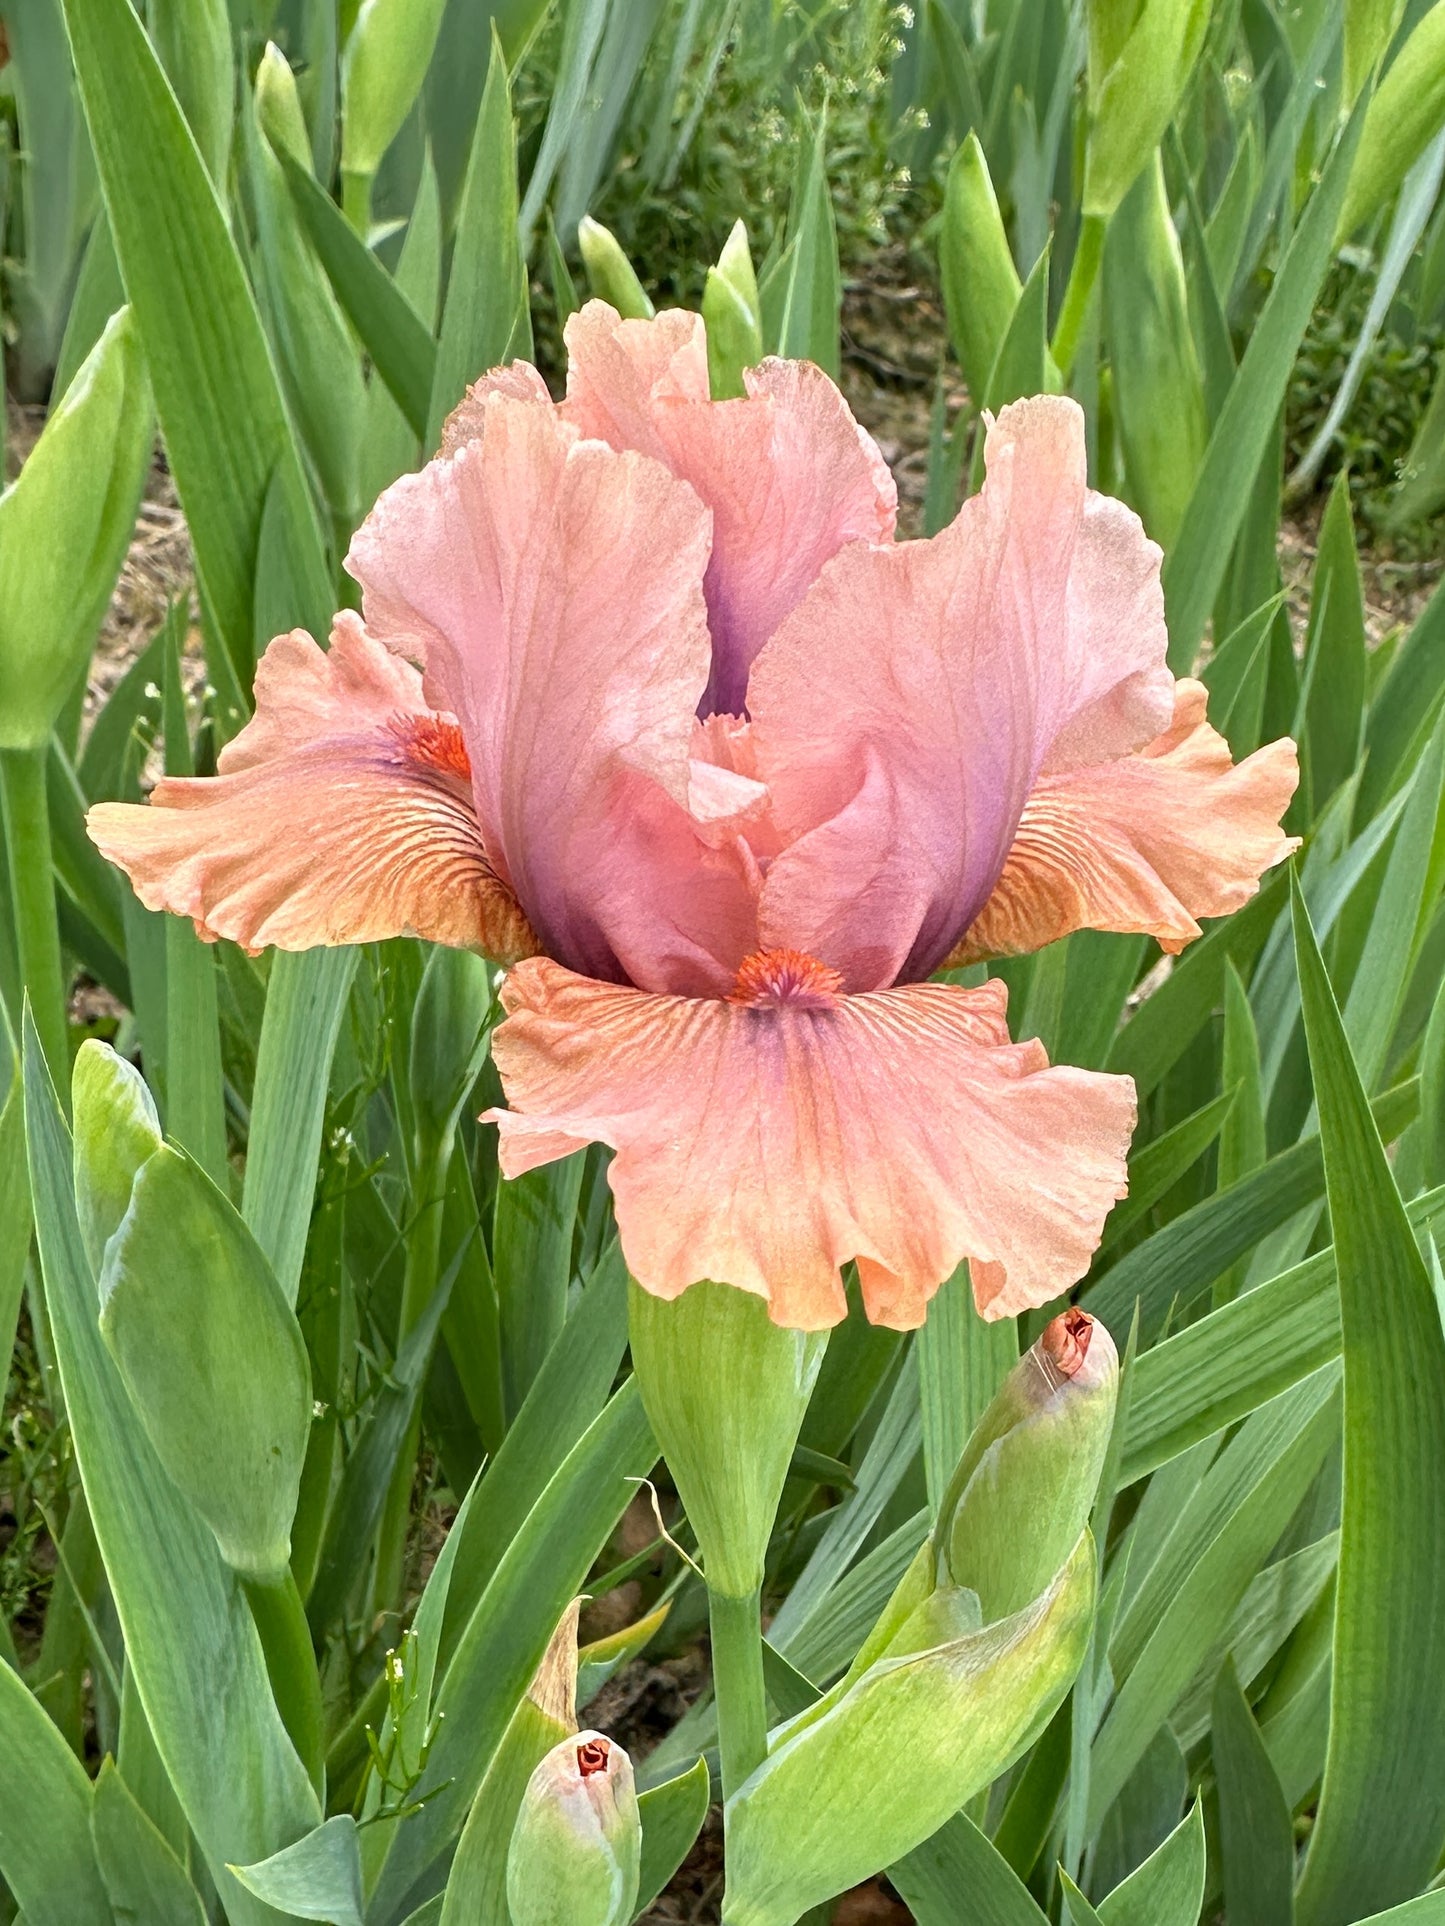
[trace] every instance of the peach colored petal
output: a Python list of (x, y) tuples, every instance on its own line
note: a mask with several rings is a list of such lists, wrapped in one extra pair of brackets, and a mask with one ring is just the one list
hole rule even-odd
[(593, 299), (567, 319), (563, 333), (568, 355), (567, 392), (563, 410), (585, 436), (666, 459), (665, 447), (657, 438), (654, 421), (656, 403), (664, 399), (709, 400), (709, 387), (705, 327), (700, 315), (682, 310), (666, 310), (650, 320), (624, 319), (607, 303)]
[(392, 485), (354, 539), (347, 566), (361, 583), (367, 627), (389, 646), (424, 662), (428, 699), (457, 713), (470, 750), (477, 815), (490, 860), (518, 897), (547, 951), (599, 977), (621, 970), (607, 931), (618, 918), (635, 922), (649, 882), (635, 872), (638, 837), (614, 832), (614, 816), (634, 809), (640, 776), (686, 807), (695, 713), (711, 660), (702, 582), (709, 551), (709, 516), (692, 491), (654, 460), (584, 440), (550, 408), (494, 391), (479, 402), (476, 434), (453, 454)]
[(1255, 894), (1261, 873), (1299, 846), (1278, 827), (1298, 782), (1296, 746), (1288, 738), (1269, 744), (1236, 766), (1224, 739), (1205, 721), (1207, 690), (1197, 681), (1177, 683), (1174, 722), (1164, 734), (1132, 756), (1043, 777), (1025, 806), (1019, 830), (997, 886), (949, 962), (1031, 951), (1080, 928), (1148, 933), (1173, 953), (1200, 934), (1198, 918), (1228, 915)]
[(126, 870), (142, 903), (192, 917), (201, 936), (229, 938), (253, 951), (272, 944), (285, 949), (379, 940), (406, 932), (512, 960), (537, 946), (515, 899), (486, 861), (472, 804), (467, 756), (456, 721), (427, 707), (417, 671), (367, 636), (355, 615), (341, 615), (326, 653), (301, 630), (274, 639), (257, 667), (255, 716), (222, 752), (216, 777), (161, 780), (148, 805), (100, 804), (89, 811), (87, 830), (104, 855)]
[[(808, 1329), (830, 1326), (846, 1311), (839, 1267), (856, 1257), (869, 1317), (902, 1329), (920, 1324), (929, 1295), (965, 1255), (977, 1262), (984, 1315), (1003, 1316), (1058, 1295), (1085, 1272), (1109, 1207), (1125, 1190), (1125, 1155), (1136, 1112), (1130, 1080), (1048, 1066), (1041, 1045), (1008, 1043), (1002, 986), (921, 985), (859, 997), (833, 997), (828, 974), (809, 959), (760, 959), (744, 972), (750, 1003), (657, 996), (582, 979), (540, 957), (511, 970), (501, 992), (510, 1017), (496, 1033), (494, 1050), (511, 1110), (487, 1114), (500, 1125), (502, 1169), (511, 1177), (591, 1140), (615, 1148), (609, 1173), (624, 1252), (640, 1284), (669, 1298), (704, 1276), (764, 1295), (777, 1322)], [(769, 982), (781, 1001), (758, 1007)]]
[(747, 397), (713, 403), (708, 400), (705, 335), (699, 317), (666, 312), (651, 322), (621, 320), (609, 306), (593, 301), (568, 322), (569, 377), (562, 413), (586, 435), (656, 456), (690, 484), (714, 513), (714, 546), (706, 583), (715, 664), (702, 709), (740, 715), (745, 703), (748, 668), (764, 643), (831, 557), (850, 542), (891, 542), (896, 522), (897, 493), (886, 463), (827, 374), (811, 363), (771, 358), (744, 373)]
[(443, 426), (440, 455), (448, 458), (468, 442), (478, 438), (484, 432), (486, 416), (485, 403), (489, 395), (499, 393), (518, 400), (551, 405), (551, 397), (542, 376), (530, 363), (519, 360), (490, 370), (468, 388), (462, 400), (447, 418)]
[(988, 433), (986, 485), (938, 537), (889, 547), (855, 544), (835, 556), (755, 661), (747, 690), (759, 765), (785, 847), (768, 872), (761, 907), (763, 941), (814, 952), (843, 971), (850, 990), (867, 990), (935, 969), (992, 892), (1039, 774), (1063, 756), (1076, 763), (1129, 753), (1166, 727), (1172, 704), (1157, 550), (1131, 512), (1086, 490), (1082, 412), (1066, 397), (1042, 397), (1006, 407)]

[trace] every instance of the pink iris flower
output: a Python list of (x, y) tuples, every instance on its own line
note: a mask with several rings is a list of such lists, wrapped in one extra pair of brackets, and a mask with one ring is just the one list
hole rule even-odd
[(772, 358), (747, 373), (745, 398), (710, 401), (702, 321), (679, 311), (636, 322), (595, 301), (569, 321), (567, 398), (555, 405), (535, 369), (519, 362), (481, 380), (450, 419), (439, 458), (388, 488), (350, 546), (363, 612), (338, 615), (328, 652), (299, 630), (274, 640), (257, 668), (255, 716), (222, 754), (215, 778), (159, 782), (148, 806), (98, 805), (89, 829), (149, 906), (192, 916), (202, 936), (295, 949), (416, 934), (508, 963), (494, 1052), (510, 1108), (493, 1113), (510, 1177), (598, 1140), (614, 1150), (609, 1172), (623, 1252), (640, 1284), (666, 1298), (705, 1277), (764, 1295), (778, 1323), (822, 1329), (846, 1313), (841, 1267), (854, 1260), (869, 1317), (916, 1327), (935, 1288), (966, 1257), (979, 1310), (996, 1318), (1051, 1300), (1084, 1273), (1124, 1179), (1136, 1098), (1129, 1078), (1050, 1066), (1039, 1042), (1010, 1042), (1003, 985), (929, 982), (942, 967), (1034, 949), (1081, 928), (1150, 933), (1172, 952), (1245, 900), (1292, 845), (1277, 826), (1298, 779), (1294, 744), (1275, 742), (1237, 766), (1204, 717), (1205, 689), (1168, 672), (1159, 553), (1126, 506), (1088, 490), (1081, 411), (1059, 396), (1013, 403), (988, 428), (984, 487), (935, 538), (895, 543), (896, 490), (878, 450), (817, 366)]

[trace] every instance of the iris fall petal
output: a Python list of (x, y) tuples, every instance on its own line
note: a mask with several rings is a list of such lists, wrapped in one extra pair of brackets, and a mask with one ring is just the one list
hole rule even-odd
[(1077, 929), (1143, 932), (1154, 936), (1166, 951), (1176, 952), (1200, 934), (1198, 918), (1230, 914), (1255, 894), (1261, 872), (1282, 860), (1299, 842), (1278, 828), (1298, 781), (1298, 756), (1290, 740), (1275, 741), (1234, 766), (1227, 742), (1205, 721), (1206, 689), (1188, 679), (1178, 683), (1172, 727), (1135, 755), (1043, 777), (1024, 810), (1019, 832), (996, 888), (950, 961), (1033, 951)]
[(257, 667), (255, 716), (220, 755), (217, 778), (162, 779), (147, 806), (103, 802), (90, 810), (86, 826), (101, 852), (125, 869), (145, 905), (191, 917), (203, 937), (226, 937), (253, 950), (272, 944), (287, 949), (379, 940), (407, 932), (510, 960), (537, 947), (513, 896), (487, 862), (472, 802), (468, 757), (456, 721), (426, 706), (418, 671), (367, 636), (354, 615), (341, 615), (326, 653), (302, 630), (275, 639)]
[(726, 1000), (659, 996), (582, 979), (540, 957), (510, 971), (501, 993), (509, 1014), (493, 1045), (512, 1110), (490, 1113), (502, 1131), (502, 1170), (512, 1176), (597, 1139), (617, 1151), (609, 1171), (625, 1258), (646, 1289), (671, 1298), (703, 1276), (764, 1295), (777, 1322), (812, 1330), (836, 1323), (846, 1311), (839, 1267), (855, 1257), (869, 1317), (901, 1329), (921, 1323), (930, 1294), (965, 1255), (975, 1261), (975, 1288), (985, 1315), (999, 1317), (1056, 1296), (1085, 1272), (1109, 1207), (1124, 1192), (1126, 1151), (1136, 1112), (1130, 1080), (1048, 1065), (1041, 1045), (1008, 1043), (1002, 986), (919, 985), (854, 998), (810, 989), (791, 1002), (785, 970), (779, 1000), (759, 1007)]

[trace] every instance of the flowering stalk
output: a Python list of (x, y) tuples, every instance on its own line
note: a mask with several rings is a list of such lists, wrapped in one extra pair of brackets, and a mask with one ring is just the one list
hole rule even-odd
[(0, 749), (0, 789), (21, 979), (27, 992), (46, 1059), (58, 1091), (69, 1089), (64, 982), (52, 876), (49, 809), (46, 785), (47, 747)]
[(1065, 381), (1069, 378), (1095, 287), (1102, 258), (1107, 218), (1087, 213), (1082, 219), (1077, 243), (1051, 346), (1052, 357)]
[(305, 1608), (290, 1568), (271, 1577), (242, 1576), (242, 1583), (259, 1637), (277, 1710), (319, 1796), (325, 1796), (325, 1750), (320, 1680)]
[[(412, 1217), (408, 1232), (397, 1345), (418, 1326), (438, 1286), (445, 1198), (459, 1115), (488, 1047), (492, 1001), (491, 974), (482, 959), (468, 951), (439, 948), (430, 954), (416, 998), (408, 1054), (407, 1106), (412, 1120), (410, 1169)], [(406, 1442), (398, 1458), (381, 1525), (373, 1597), (377, 1611), (390, 1610), (399, 1587), (411, 1494), (411, 1469), (420, 1437), (420, 1407), (412, 1411)]]
[(763, 1762), (767, 1748), (767, 1720), (762, 1648), (760, 1588), (738, 1599), (708, 1585), (710, 1643), (717, 1714), (721, 1773), (725, 1798)]

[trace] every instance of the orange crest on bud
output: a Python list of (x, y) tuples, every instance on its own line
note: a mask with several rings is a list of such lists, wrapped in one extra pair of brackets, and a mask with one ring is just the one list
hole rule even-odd
[(1041, 1336), (1042, 1348), (1062, 1379), (1074, 1378), (1084, 1366), (1094, 1330), (1094, 1319), (1086, 1312), (1075, 1305), (1051, 1321)]

